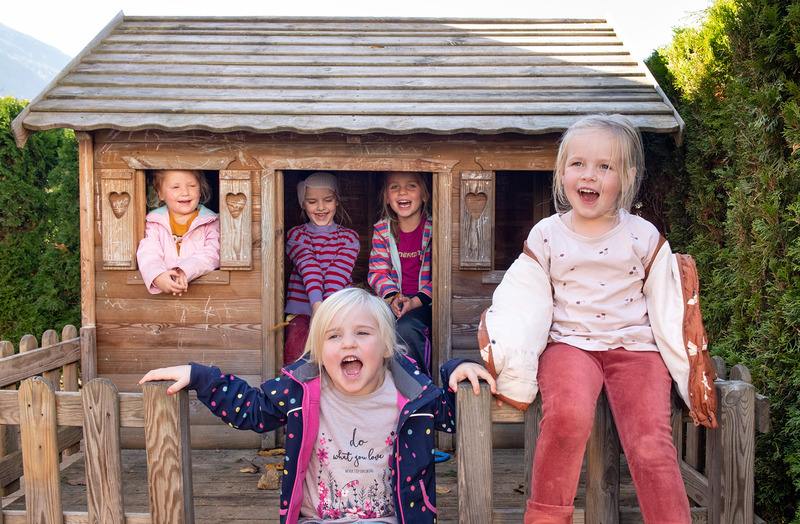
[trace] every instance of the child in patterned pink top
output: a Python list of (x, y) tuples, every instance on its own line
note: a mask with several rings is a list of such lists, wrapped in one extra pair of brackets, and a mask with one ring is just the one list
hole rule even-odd
[[(529, 233), (523, 255), (509, 269), (494, 294), (492, 307), (487, 310), (484, 323), (493, 354), (485, 360), (498, 376), (498, 390), (503, 399), (521, 383), (528, 383), (541, 392), (543, 416), (533, 462), (531, 492), (524, 523), (570, 524), (585, 447), (592, 428), (598, 395), (605, 390), (631, 472), (645, 522), (690, 523), (689, 505), (671, 435), (670, 412), (672, 379), (663, 359), (649, 317), (653, 296), (645, 285), (645, 276), (659, 245), (659, 232), (646, 220), (630, 213), (643, 171), (643, 152), (639, 130), (621, 115), (583, 117), (565, 132), (557, 155), (553, 189), (558, 214), (539, 221)], [(532, 303), (525, 320), (502, 330), (501, 323)], [(524, 372), (503, 370), (523, 362)], [(527, 354), (521, 359), (516, 355), (517, 347)]]
[(395, 334), (393, 313), (383, 300), (361, 288), (346, 288), (325, 299), (312, 319), (307, 353), (297, 362), (284, 368), (284, 374), (255, 388), (242, 379), (196, 363), (150, 371), (140, 380), (176, 380), (167, 393), (186, 387), (197, 391), (197, 398), (215, 414), (235, 428), (264, 432), (286, 426), (286, 452), (280, 502), (281, 523), (358, 521), (370, 519), (386, 523), (433, 524), (437, 521), (434, 461), (434, 430), (452, 432), (455, 425), (455, 392), (459, 380), (470, 380), (474, 393), (479, 393), (479, 378), (487, 379), (494, 393), (494, 378), (477, 362), (454, 360), (442, 367), (442, 382), (448, 389), (438, 388), (403, 352)]

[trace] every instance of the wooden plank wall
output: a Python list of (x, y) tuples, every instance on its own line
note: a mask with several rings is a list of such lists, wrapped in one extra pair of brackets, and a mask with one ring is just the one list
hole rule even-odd
[[(252, 267), (218, 272), (190, 284), (188, 292), (179, 297), (163, 294), (151, 295), (138, 278), (138, 272), (103, 267), (102, 209), (99, 205), (100, 177), (94, 176), (94, 270), (98, 376), (110, 379), (124, 392), (139, 392), (138, 380), (149, 369), (194, 361), (215, 366), (258, 384), (278, 372), (270, 362), (280, 362), (282, 336), (270, 334), (273, 326), (262, 325), (282, 318), (282, 295), (291, 266), (284, 255), (283, 240), (288, 229), (301, 222), (296, 190), (297, 180), (319, 169), (336, 173), (340, 180), (342, 201), (363, 244), (354, 274), (356, 285), (365, 285), (372, 227), (379, 215), (378, 198), (382, 173), (389, 170), (421, 171), (429, 174), (432, 187), (439, 175), (453, 178), (449, 217), (433, 217), (450, 221), (452, 249), (449, 261), (443, 261), (437, 271), (451, 271), (452, 350), (444, 354), (476, 357), (475, 335), (480, 311), (488, 305), (495, 283), (496, 271), (459, 271), (459, 179), (461, 170), (494, 170), (497, 174), (497, 223), (495, 227), (496, 270), (502, 270), (521, 250), (522, 241), (550, 195), (547, 171), (552, 169), (555, 139), (554, 135), (493, 137), (461, 135), (455, 137), (409, 136), (278, 135), (189, 133), (99, 131), (93, 134), (93, 170), (134, 169), (141, 173), (154, 168), (197, 168), (213, 174), (221, 170), (252, 171)], [(223, 426), (194, 400), (190, 406), (193, 447), (217, 446), (220, 438), (224, 438), (226, 447), (258, 447), (258, 438)], [(265, 275), (283, 274), (283, 282), (264, 282)], [(142, 442), (143, 434), (130, 433), (125, 443)], [(275, 196), (261, 194), (265, 187), (283, 199), (279, 206)], [(446, 334), (434, 333), (435, 341), (451, 339)], [(263, 260), (264, 252), (273, 253), (274, 260)], [(262, 177), (272, 177), (273, 183), (262, 184)], [(262, 213), (270, 213), (268, 221), (262, 221)], [(264, 224), (270, 224), (274, 231), (264, 231)], [(451, 295), (442, 291), (444, 301)]]

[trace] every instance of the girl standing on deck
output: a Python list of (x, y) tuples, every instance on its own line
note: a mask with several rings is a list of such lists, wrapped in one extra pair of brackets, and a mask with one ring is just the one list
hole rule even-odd
[(455, 430), (455, 391), (460, 380), (469, 379), (478, 395), (480, 377), (488, 380), (494, 393), (494, 381), (484, 367), (474, 362), (450, 361), (442, 369), (442, 381), (451, 389), (440, 389), (404, 355), (394, 330), (394, 315), (381, 299), (360, 288), (346, 288), (326, 299), (312, 318), (306, 352), (302, 359), (283, 369), (284, 376), (267, 381), (259, 389), (234, 376), (195, 363), (150, 371), (139, 381), (176, 380), (168, 390), (168, 395), (185, 387), (197, 391), (197, 397), (216, 415), (237, 429), (266, 432), (286, 425), (286, 452), (280, 502), (280, 523), (313, 523), (370, 522), (392, 524), (436, 523), (436, 493), (434, 467), (434, 430), (450, 432)]

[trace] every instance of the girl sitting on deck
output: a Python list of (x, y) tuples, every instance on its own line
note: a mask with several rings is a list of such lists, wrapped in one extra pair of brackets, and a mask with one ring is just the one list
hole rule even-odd
[(434, 430), (449, 432), (455, 431), (455, 391), (460, 380), (469, 379), (477, 395), (479, 391), (478, 378), (487, 379), (494, 393), (494, 381), (485, 368), (475, 362), (450, 360), (442, 369), (442, 382), (451, 389), (442, 391), (406, 356), (395, 335), (393, 313), (381, 299), (362, 289), (349, 287), (324, 300), (312, 319), (304, 357), (283, 369), (284, 376), (264, 382), (259, 389), (234, 376), (196, 363), (150, 371), (139, 381), (176, 380), (168, 390), (170, 394), (185, 387), (196, 390), (198, 398), (218, 416), (235, 428), (264, 432), (286, 425), (286, 452), (280, 502), (281, 523), (355, 522), (398, 523), (433, 523), (437, 520), (434, 463)]
[(522, 254), (507, 271), (479, 327), (479, 342), (484, 359), (497, 380), (498, 397), (524, 410), (541, 391), (543, 415), (533, 461), (531, 492), (524, 523), (571, 524), (582, 461), (592, 427), (598, 394), (605, 390), (634, 482), (644, 522), (690, 523), (689, 505), (670, 429), (670, 395), (673, 378), (696, 421), (712, 427), (716, 426), (713, 376), (690, 373), (691, 355), (703, 353), (705, 340), (683, 342), (685, 312), (700, 307), (696, 296), (684, 299), (678, 262), (652, 223), (629, 212), (643, 173), (643, 153), (639, 130), (621, 115), (583, 117), (565, 132), (557, 155), (553, 191), (559, 213), (537, 223), (530, 232)]

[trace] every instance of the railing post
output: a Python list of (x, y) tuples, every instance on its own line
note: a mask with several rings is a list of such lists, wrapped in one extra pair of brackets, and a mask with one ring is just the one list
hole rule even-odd
[(55, 524), (63, 522), (57, 437), (57, 415), (54, 388), (46, 379), (36, 376), (22, 382), (19, 392), (20, 427), (23, 459), (23, 469), (28, 523)]
[(80, 333), (81, 355), (81, 374), (82, 378), (85, 383), (97, 377), (97, 359), (96, 336), (96, 327), (91, 326), (89, 327), (80, 327)]
[(620, 481), (620, 445), (612, 413), (604, 392), (599, 395), (597, 402), (593, 427), (587, 444), (586, 455), (586, 504), (585, 523), (590, 524), (601, 524), (618, 523), (620, 515), (619, 509)]
[(191, 457), (188, 404), (188, 394), (185, 389), (168, 396), (166, 392), (172, 381), (156, 381), (144, 383), (143, 390), (145, 425), (145, 435), (147, 454), (150, 509), (153, 524), (194, 524), (194, 515), (191, 469)]
[(123, 524), (125, 520), (123, 505), (120, 438), (119, 436), (120, 418), (118, 391), (115, 385), (107, 379), (94, 379), (84, 386), (82, 393), (84, 441), (86, 461), (87, 512), (89, 524)]
[(532, 476), (532, 468), (535, 451), (539, 435), (540, 424), (543, 416), (541, 394), (538, 393), (534, 401), (525, 412), (524, 417), (524, 461), (525, 483), (525, 493), (526, 501), (531, 498)]
[(754, 517), (754, 486), (755, 390), (753, 386), (741, 381), (723, 381), (718, 380), (715, 384), (717, 388), (719, 428), (708, 432), (707, 466), (709, 511), (708, 523), (739, 524), (752, 524)]
[(491, 415), (491, 402), (493, 398), (488, 384), (482, 381), (479, 395), (475, 395), (469, 382), (465, 380), (459, 384), (457, 395), (456, 418), (458, 428), (456, 432), (457, 448), (458, 502), (459, 522), (463, 524), (485, 524), (492, 522), (493, 501)]
[[(79, 389), (79, 370), (77, 362), (63, 366), (62, 381), (64, 391), (73, 391), (77, 392)], [(74, 325), (67, 324), (62, 328), (61, 337), (62, 342), (80, 337)], [(66, 449), (64, 455), (71, 455), (80, 452), (80, 443)], [(89, 379), (84, 378), (85, 383), (89, 383)]]

